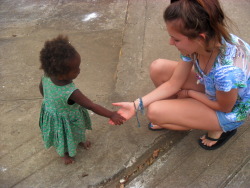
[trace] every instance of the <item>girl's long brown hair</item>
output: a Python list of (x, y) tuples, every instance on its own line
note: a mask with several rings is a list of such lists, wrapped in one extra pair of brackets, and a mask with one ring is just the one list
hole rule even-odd
[(164, 18), (165, 22), (170, 22), (174, 20), (176, 21), (176, 29), (181, 33), (189, 38), (193, 39), (199, 37), (199, 34), (204, 33), (207, 35), (205, 41), (208, 48), (209, 41), (214, 38), (221, 43), (223, 37), (227, 42), (231, 42), (231, 38), (226, 26), (226, 22), (225, 19), (228, 19), (221, 8), (220, 4), (218, 0), (178, 0), (172, 2), (166, 9), (164, 13)]

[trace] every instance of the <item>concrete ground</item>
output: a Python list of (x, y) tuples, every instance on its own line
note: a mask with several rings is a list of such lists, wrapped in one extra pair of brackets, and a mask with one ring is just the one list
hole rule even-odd
[[(39, 53), (45, 41), (61, 34), (67, 35), (82, 57), (81, 73), (75, 82), (81, 91), (94, 101), (110, 109), (115, 109), (110, 103), (120, 101), (131, 101), (151, 90), (153, 86), (148, 77), (148, 66), (154, 59), (161, 58), (178, 59), (178, 53), (176, 49), (168, 45), (168, 37), (162, 17), (163, 10), (169, 4), (169, 0), (140, 0), (136, 1), (122, 0), (24, 0), (20, 1), (0, 0), (0, 112), (0, 188), (71, 187), (79, 188), (92, 187), (120, 187), (119, 180), (126, 179), (125, 187), (175, 187), (233, 187), (250, 188), (250, 142), (249, 138), (250, 130), (248, 121), (239, 129), (237, 134), (225, 145), (216, 151), (205, 151), (198, 146), (197, 139), (204, 132), (195, 130), (190, 132), (164, 131), (154, 132), (147, 130), (147, 119), (143, 116), (139, 116), (142, 126), (138, 129), (135, 117), (121, 126), (110, 126), (107, 119), (90, 112), (93, 123), (93, 130), (87, 133), (87, 137), (92, 143), (92, 148), (88, 151), (79, 148), (76, 158), (76, 163), (65, 166), (53, 148), (48, 149), (44, 148), (38, 124), (39, 115), (42, 98), (38, 90), (38, 86), (42, 72), (39, 68)], [(235, 1), (231, 0), (221, 0), (224, 10), (238, 28), (233, 27), (233, 32), (250, 43), (249, 35), (250, 31), (250, 0)]]

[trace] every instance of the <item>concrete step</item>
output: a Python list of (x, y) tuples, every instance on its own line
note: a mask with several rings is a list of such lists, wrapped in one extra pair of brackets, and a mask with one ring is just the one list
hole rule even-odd
[[(125, 187), (137, 188), (156, 187), (162, 188), (169, 187), (232, 187), (237, 184), (240, 187), (249, 187), (249, 168), (249, 141), (247, 137), (249, 122), (247, 122), (238, 132), (236, 136), (229, 141), (223, 148), (215, 151), (208, 151), (204, 150), (198, 146), (197, 139), (205, 132), (201, 131), (193, 131), (188, 134), (177, 135), (180, 133), (174, 132), (166, 132), (164, 136), (162, 134), (155, 138), (159, 142), (154, 142), (152, 146), (141, 152), (141, 156), (137, 160), (130, 168), (124, 169), (121, 173), (116, 175), (105, 187), (112, 187), (119, 186), (119, 179), (126, 179)], [(122, 101), (131, 101), (153, 89), (153, 85), (149, 79), (148, 68), (151, 62), (158, 58), (177, 59), (179, 54), (176, 49), (168, 45), (168, 37), (162, 17), (163, 11), (170, 1), (133, 1), (129, 3), (123, 41), (123, 45), (121, 50), (117, 73), (117, 79), (115, 91)], [(222, 5), (226, 12), (235, 12), (236, 10), (231, 1), (222, 1)], [(156, 161), (152, 158), (153, 152), (160, 149), (159, 157)], [(237, 5), (242, 9), (246, 8), (250, 4), (245, 2)], [(246, 39), (245, 31), (241, 36)], [(171, 134), (171, 139), (161, 138), (165, 136), (169, 138)], [(146, 126), (146, 120), (143, 126)], [(238, 18), (233, 17), (237, 21)], [(248, 27), (242, 26), (246, 29)]]
[(250, 160), (250, 155), (249, 136), (250, 131), (249, 122), (237, 130), (237, 134), (218, 150), (210, 151), (205, 150), (199, 147), (197, 143), (197, 138), (201, 135), (202, 131), (192, 131), (177, 144), (157, 159), (157, 161), (150, 166), (142, 173), (130, 182), (126, 187), (135, 188), (150, 188), (155, 187), (159, 188), (174, 187), (200, 188), (211, 187), (237, 187), (246, 188), (250, 186), (250, 170), (249, 166)]

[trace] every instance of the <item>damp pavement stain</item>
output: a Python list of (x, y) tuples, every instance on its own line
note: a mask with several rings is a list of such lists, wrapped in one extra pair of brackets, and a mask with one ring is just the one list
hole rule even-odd
[(91, 21), (99, 17), (99, 14), (95, 12), (92, 13), (84, 15), (82, 21), (84, 22)]

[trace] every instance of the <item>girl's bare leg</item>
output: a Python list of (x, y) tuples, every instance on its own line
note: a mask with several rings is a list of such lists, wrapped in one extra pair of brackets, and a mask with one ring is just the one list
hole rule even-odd
[[(75, 162), (74, 158), (69, 156), (68, 152), (67, 151), (63, 157), (62, 157), (64, 161), (65, 165), (67, 165)], [(88, 149), (91, 147), (91, 142), (89, 141), (85, 141), (87, 142), (81, 142), (80, 141), (79, 146), (85, 147), (83, 148)]]
[[(163, 128), (175, 130), (186, 130), (193, 129), (208, 130), (208, 135), (213, 138), (219, 138), (222, 133), (215, 111), (209, 108), (202, 103), (196, 100), (190, 98), (182, 99), (178, 99), (174, 96), (166, 100), (158, 101), (153, 103), (149, 105), (147, 115), (150, 121), (154, 124), (159, 126)], [(158, 59), (151, 64), (150, 69), (150, 75), (153, 82), (156, 87), (169, 80), (171, 77), (178, 63), (178, 62), (162, 59)], [(193, 69), (190, 73), (189, 77), (181, 89), (190, 89), (195, 90), (200, 92), (204, 92), (204, 86), (200, 84), (198, 86), (196, 83), (196, 78)], [(206, 145), (211, 146), (217, 142), (208, 140), (201, 136), (202, 142)], [(172, 101), (171, 98), (176, 98)]]
[(167, 100), (157, 101), (149, 105), (147, 113), (147, 116), (152, 123), (167, 129), (176, 130), (184, 130), (195, 129), (213, 131), (221, 131), (221, 130), (215, 111), (214, 111), (198, 101), (190, 98), (186, 98), (184, 99), (171, 99)]

